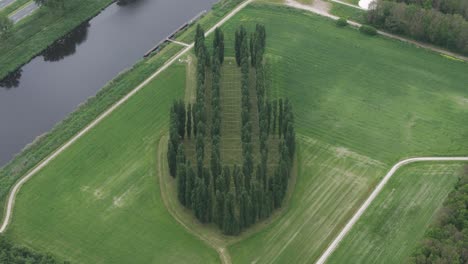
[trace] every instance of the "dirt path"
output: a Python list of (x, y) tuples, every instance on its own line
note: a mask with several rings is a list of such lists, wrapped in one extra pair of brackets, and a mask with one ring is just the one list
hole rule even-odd
[(421, 157), (417, 158), (411, 158), (403, 160), (394, 165), (381, 181), (362, 205), (359, 209), (348, 222), (338, 235), (328, 247), (324, 252), (316, 263), (317, 264), (324, 264), (328, 258), (335, 250), (346, 235), (352, 228), (362, 215), (381, 191), (390, 179), (400, 167), (411, 163), (420, 162), (427, 162), (440, 161), (444, 162), (451, 161), (468, 161), (468, 157)]
[[(92, 122), (63, 145), (55, 151), (48, 157), (42, 161), (28, 173), (17, 182), (12, 189), (9, 194), (3, 222), (0, 228), (0, 233), (4, 232), (10, 223), (16, 195), (24, 184), (38, 172), (69, 147), (108, 116), (116, 109), (123, 104), (160, 74), (190, 50), (195, 45), (192, 43), (185, 48), (169, 60), (148, 78), (108, 109)], [(254, 0), (246, 0), (234, 9), (227, 15), (207, 31), (205, 35), (209, 35), (211, 33), (218, 27), (222, 26), (227, 21), (253, 1)]]
[(187, 47), (189, 46), (189, 44), (182, 42), (167, 38), (169, 39), (166, 39), (170, 42), (172, 42), (182, 46)]
[[(390, 38), (399, 40), (403, 42), (409, 43), (422, 48), (428, 49), (441, 54), (465, 61), (468, 61), (468, 57), (448, 51), (438, 47), (429, 44), (423, 43), (403, 37), (382, 31), (378, 30), (378, 34)], [(315, 3), (316, 2), (324, 2), (321, 0), (315, 0), (313, 5), (302, 4), (294, 0), (285, 0), (285, 4), (291, 7), (310, 11), (317, 14), (336, 20), (340, 17), (333, 15), (329, 13), (329, 9), (323, 8), (323, 5)], [(363, 25), (357, 22), (348, 20), (349, 24), (355, 27), (359, 27)], [(341, 4), (344, 4), (340, 1), (331, 1)]]

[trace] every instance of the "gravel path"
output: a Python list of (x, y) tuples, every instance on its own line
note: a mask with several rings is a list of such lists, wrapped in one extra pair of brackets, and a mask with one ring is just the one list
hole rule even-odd
[(468, 157), (421, 157), (417, 158), (411, 158), (403, 160), (394, 165), (390, 170), (380, 182), (367, 199), (361, 206), (359, 209), (348, 222), (338, 235), (328, 247), (315, 264), (324, 264), (328, 258), (335, 250), (346, 235), (352, 228), (372, 202), (382, 190), (387, 183), (399, 168), (403, 166), (411, 163), (420, 162), (431, 162), (435, 161), (439, 162), (456, 161), (468, 161)]

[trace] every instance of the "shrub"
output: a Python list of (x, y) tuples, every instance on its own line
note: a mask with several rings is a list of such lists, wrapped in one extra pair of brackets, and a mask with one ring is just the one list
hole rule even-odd
[(368, 25), (362, 25), (359, 29), (360, 32), (368, 35), (373, 36), (377, 34), (377, 30), (373, 27)]
[(348, 24), (347, 20), (343, 18), (339, 18), (336, 22), (336, 25), (339, 27), (344, 27), (348, 25)]

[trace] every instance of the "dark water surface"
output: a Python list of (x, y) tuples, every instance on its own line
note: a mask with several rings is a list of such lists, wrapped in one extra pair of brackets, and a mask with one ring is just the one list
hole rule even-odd
[(4, 80), (0, 81), (0, 166), (4, 165), (17, 153), (38, 136), (48, 131), (58, 122), (63, 119), (81, 103), (96, 92), (120, 72), (132, 65), (144, 55), (146, 51), (203, 10), (208, 10), (218, 0), (127, 0), (110, 6), (93, 19), (83, 24)]

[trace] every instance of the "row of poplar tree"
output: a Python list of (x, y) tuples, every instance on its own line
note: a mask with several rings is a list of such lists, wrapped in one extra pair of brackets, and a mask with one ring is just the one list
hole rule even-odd
[[(224, 61), (224, 35), (220, 29), (216, 29), (213, 42), (213, 51), (211, 57), (205, 44), (205, 34), (201, 26), (197, 27), (194, 46), (197, 59), (197, 75), (196, 102), (192, 105), (179, 101), (174, 102), (170, 112), (170, 138), (168, 144), (168, 160), (170, 173), (177, 178), (177, 189), (179, 201), (186, 207), (192, 209), (197, 219), (204, 223), (212, 222), (217, 224), (224, 234), (235, 235), (256, 222), (269, 216), (275, 208), (280, 207), (286, 192), (294, 153), (295, 143), (292, 108), (287, 99), (270, 102), (265, 101), (265, 81), (263, 63), (263, 57), (266, 41), (265, 27), (258, 25), (249, 40), (246, 29), (241, 26), (235, 33), (235, 46), (236, 62), (241, 69), (242, 77), (241, 81), (242, 105), (241, 119), (242, 129), (241, 137), (243, 161), (241, 166), (223, 166), (220, 153), (221, 125), (220, 85), (221, 77), (221, 67)], [(252, 143), (252, 111), (259, 111), (259, 140), (261, 161), (255, 166)], [(279, 137), (279, 163), (268, 171), (268, 139), (270, 134)], [(257, 109), (252, 109), (250, 103), (249, 84), (250, 66), (254, 69), (256, 77)], [(191, 139), (192, 135), (195, 141), (195, 167), (186, 156), (182, 141), (186, 136)], [(206, 101), (206, 73), (211, 69), (211, 121), (207, 124)], [(211, 143), (210, 168), (204, 167), (205, 153), (205, 140), (208, 136), (207, 130), (208, 126)]]

